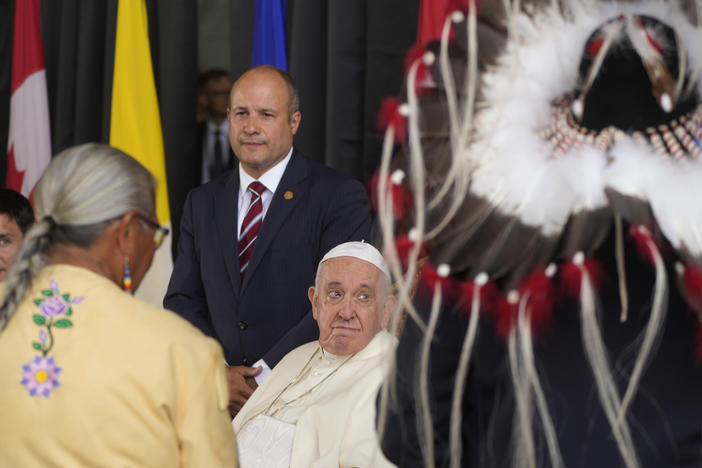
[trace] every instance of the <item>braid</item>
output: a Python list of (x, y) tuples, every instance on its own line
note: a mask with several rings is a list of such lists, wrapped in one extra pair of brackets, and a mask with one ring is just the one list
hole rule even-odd
[(51, 233), (55, 224), (52, 219), (45, 219), (37, 223), (30, 229), (25, 237), (18, 259), (9, 272), (6, 284), (6, 295), (0, 307), (0, 332), (4, 330), (13, 314), (24, 297), (27, 290), (37, 273), (45, 264), (44, 254), (51, 243)]

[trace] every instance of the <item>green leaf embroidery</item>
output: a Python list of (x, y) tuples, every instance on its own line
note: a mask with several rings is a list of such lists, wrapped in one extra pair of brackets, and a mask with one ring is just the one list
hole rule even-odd
[(33, 348), (37, 350), (41, 350), (42, 348), (41, 344), (37, 342), (33, 342), (32, 344)]
[(42, 290), (42, 292), (43, 296), (51, 297), (55, 294), (54, 293), (53, 291), (49, 289)]
[(38, 298), (40, 299), (35, 299), (34, 302), (35, 305), (40, 306), (44, 301), (44, 299)]
[(70, 294), (66, 293), (67, 294), (63, 294), (62, 296), (65, 301), (70, 301)]
[(44, 325), (46, 322), (46, 320), (44, 316), (42, 315), (36, 314), (34, 315), (33, 316), (34, 322), (38, 325)]
[(72, 308), (69, 307), (65, 313), (65, 315), (70, 316), (72, 315)]
[(73, 325), (71, 321), (67, 319), (62, 319), (57, 321), (53, 324), (58, 328), (65, 328), (72, 327), (72, 325)]

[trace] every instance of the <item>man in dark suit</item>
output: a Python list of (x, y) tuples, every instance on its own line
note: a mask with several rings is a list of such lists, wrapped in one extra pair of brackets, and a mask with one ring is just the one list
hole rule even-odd
[(313, 283), (317, 264), (328, 250), (340, 243), (366, 238), (371, 227), (367, 199), (361, 184), (305, 158), (291, 146), (301, 118), (294, 81), (286, 72), (270, 66), (261, 66), (250, 70), (240, 77), (232, 88), (228, 112), (229, 140), (239, 162), (238, 166), (190, 193), (185, 202), (178, 255), (164, 304), (222, 343), (229, 366), (230, 408), (237, 412), (257, 385), (252, 378), (272, 367), (293, 348), (319, 337), (307, 300), (306, 290)]

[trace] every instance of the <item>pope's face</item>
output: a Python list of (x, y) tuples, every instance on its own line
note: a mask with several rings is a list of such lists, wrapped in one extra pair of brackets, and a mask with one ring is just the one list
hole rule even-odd
[(8, 271), (15, 262), (15, 261), (23, 242), (23, 235), (19, 227), (16, 222), (5, 214), (0, 214), (0, 281), (4, 281)]
[(229, 135), (231, 146), (243, 169), (254, 178), (258, 178), (284, 158), (292, 147), (293, 137), (299, 126), (301, 114), (298, 110), (289, 116), (289, 102), (290, 98), (287, 85), (281, 76), (274, 71), (266, 69), (255, 69), (242, 75), (232, 88), (230, 104), (227, 114), (229, 121)]
[(351, 355), (363, 349), (388, 322), (392, 308), (385, 279), (382, 272), (372, 264), (353, 257), (336, 257), (328, 260), (321, 264), (316, 288), (310, 287), (308, 293), (312, 305), (314, 318), (318, 323), (320, 334), (319, 341), (324, 350), (339, 356)]

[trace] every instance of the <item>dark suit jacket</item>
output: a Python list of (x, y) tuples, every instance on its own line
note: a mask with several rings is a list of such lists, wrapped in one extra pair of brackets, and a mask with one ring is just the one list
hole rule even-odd
[(178, 255), (164, 302), (165, 307), (176, 312), (222, 344), (227, 361), (233, 365), (251, 365), (262, 357), (271, 368), (289, 351), (302, 344), (318, 338), (318, 328), (312, 316), (307, 291), (313, 283), (318, 262), (329, 249), (343, 242), (367, 238), (370, 227), (370, 217), (366, 194), (358, 181), (348, 179), (330, 169), (306, 159), (295, 150), (263, 220), (243, 285), (240, 281), (237, 247), (237, 212), (239, 184), (238, 167), (194, 190), (188, 195), (184, 209)]

